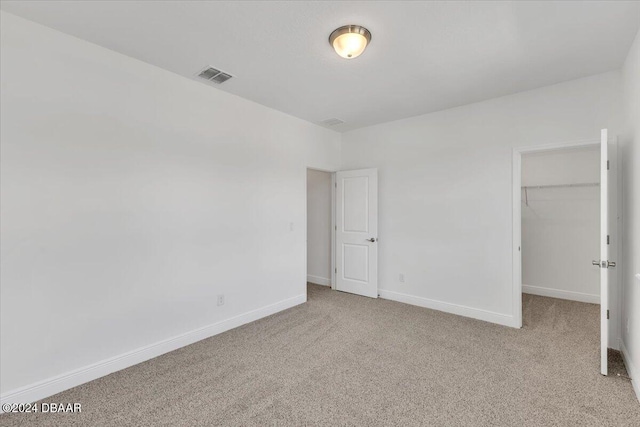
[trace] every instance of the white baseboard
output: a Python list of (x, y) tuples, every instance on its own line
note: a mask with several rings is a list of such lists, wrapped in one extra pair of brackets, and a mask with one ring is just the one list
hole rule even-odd
[(569, 291), (543, 287), (527, 285), (522, 284), (522, 291), (523, 293), (549, 297), (596, 304), (600, 304), (600, 295)]
[(5, 393), (0, 396), (0, 403), (31, 403), (109, 374), (129, 367), (185, 346), (221, 333), (306, 302), (306, 294), (302, 294), (207, 326), (110, 358), (98, 362), (72, 371), (31, 384)]
[(455, 304), (410, 295), (387, 290), (379, 289), (379, 296), (382, 298), (408, 304), (436, 310), (485, 321), (511, 327), (518, 328), (518, 323), (513, 316), (476, 308)]
[(326, 286), (331, 286), (331, 279), (318, 276), (311, 275), (307, 275), (307, 282), (309, 282), (315, 284)]
[(619, 339), (619, 346), (623, 357), (624, 363), (630, 378), (631, 378), (631, 382), (637, 398), (640, 404), (640, 377), (637, 375), (640, 375), (639, 367), (635, 366), (632, 361), (631, 357), (622, 339)]

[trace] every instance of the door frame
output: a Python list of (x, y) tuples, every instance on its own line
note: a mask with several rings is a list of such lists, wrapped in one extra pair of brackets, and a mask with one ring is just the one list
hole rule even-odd
[(337, 229), (336, 210), (337, 185), (336, 174), (341, 170), (335, 170), (319, 168), (310, 166), (305, 166), (305, 194), (304, 215), (305, 219), (304, 224), (305, 248), (304, 256), (305, 274), (305, 295), (306, 293), (306, 280), (308, 273), (307, 253), (308, 249), (308, 237), (307, 233), (308, 223), (307, 201), (308, 197), (307, 176), (307, 171), (312, 170), (331, 174), (331, 234), (330, 245), (331, 255), (330, 253), (331, 267), (330, 288), (336, 291), (337, 279), (336, 248), (336, 233)]
[(304, 207), (305, 217), (304, 225), (305, 247), (304, 259), (305, 271), (305, 295), (306, 293), (306, 280), (308, 273), (307, 253), (308, 249), (308, 236), (307, 232), (308, 228), (308, 213), (307, 208), (308, 192), (307, 171), (310, 170), (327, 173), (331, 175), (331, 220), (330, 225), (331, 229), (330, 250), (331, 251), (330, 258), (331, 263), (330, 288), (335, 291), (336, 286), (336, 265), (335, 254), (336, 210), (336, 172), (338, 171), (308, 166), (305, 169), (305, 203)]
[[(512, 250), (512, 271), (513, 275), (512, 279), (513, 287), (513, 317), (514, 327), (518, 328), (522, 328), (522, 254), (521, 250), (522, 242), (522, 154), (550, 152), (575, 148), (600, 147), (600, 139), (592, 139), (570, 142), (519, 147), (513, 148), (512, 175), (512, 212), (513, 238), (511, 250)], [(612, 321), (615, 321), (620, 310), (617, 306)], [(620, 236), (620, 224), (618, 219), (616, 236)], [(618, 329), (616, 324), (614, 331), (617, 343)], [(617, 278), (614, 278), (614, 287), (617, 283)], [(616, 203), (619, 204), (618, 198), (616, 196)], [(616, 155), (616, 160), (619, 165), (619, 161)], [(618, 180), (620, 175), (618, 168)], [(619, 301), (611, 301), (619, 304)], [(594, 255), (599, 257), (600, 253)], [(619, 251), (617, 257), (620, 258)]]

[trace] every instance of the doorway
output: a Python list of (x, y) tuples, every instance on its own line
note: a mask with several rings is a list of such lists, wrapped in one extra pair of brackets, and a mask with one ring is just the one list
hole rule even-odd
[(307, 283), (324, 286), (332, 286), (332, 263), (332, 228), (333, 196), (332, 173), (313, 169), (307, 169)]
[(376, 168), (331, 172), (307, 168), (307, 198), (306, 257), (307, 283), (331, 287), (331, 289), (373, 298), (378, 298), (378, 174)]
[(619, 332), (619, 304), (617, 288), (617, 272), (614, 261), (620, 252), (617, 186), (618, 173), (616, 145), (605, 128), (601, 133), (601, 140), (513, 149), (513, 314), (518, 327), (523, 325), (523, 302), (545, 301), (539, 297), (547, 297), (547, 302), (556, 302), (554, 309), (573, 300), (573, 307), (592, 305), (594, 316), (590, 321), (595, 322), (594, 335), (598, 337), (601, 357), (600, 370), (603, 375), (607, 374), (608, 349), (617, 349)]

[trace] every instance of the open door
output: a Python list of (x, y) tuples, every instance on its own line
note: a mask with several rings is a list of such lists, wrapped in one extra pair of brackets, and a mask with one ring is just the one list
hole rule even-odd
[(600, 277), (601, 331), (601, 375), (607, 375), (608, 371), (608, 365), (609, 319), (610, 315), (609, 310), (609, 298), (610, 268), (615, 267), (616, 263), (609, 260), (609, 253), (611, 229), (610, 221), (615, 219), (610, 217), (612, 213), (613, 202), (611, 199), (614, 192), (611, 187), (616, 183), (615, 177), (610, 176), (609, 157), (610, 149), (607, 129), (601, 130), (601, 157), (600, 204), (601, 208), (600, 219), (601, 224), (600, 231), (600, 261), (593, 261), (593, 264), (600, 267)]
[(377, 298), (378, 290), (377, 264), (378, 260), (378, 242), (377, 169), (365, 169), (361, 170), (336, 172), (336, 290)]

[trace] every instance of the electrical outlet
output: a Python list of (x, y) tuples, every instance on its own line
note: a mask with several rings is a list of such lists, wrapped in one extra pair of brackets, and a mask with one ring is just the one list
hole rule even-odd
[(404, 283), (405, 281), (405, 277), (403, 273), (402, 273), (400, 274), (399, 275), (399, 282)]
[(225, 301), (225, 296), (223, 295), (218, 295), (217, 298), (217, 305), (220, 306), (224, 305)]

